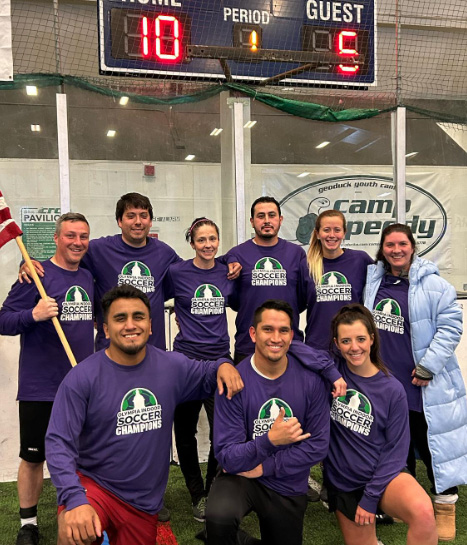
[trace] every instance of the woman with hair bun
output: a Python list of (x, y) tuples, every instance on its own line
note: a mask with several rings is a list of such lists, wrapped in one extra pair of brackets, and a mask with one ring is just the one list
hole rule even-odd
[(367, 266), (374, 262), (369, 255), (362, 251), (342, 248), (341, 246), (346, 234), (346, 220), (341, 211), (331, 209), (323, 212), (318, 216), (310, 241), (307, 257), (310, 279), (308, 293), (307, 323), (305, 333), (305, 343), (319, 349), (329, 350), (331, 340), (329, 336), (329, 326), (334, 315), (343, 305), (354, 302), (363, 303), (362, 295), (366, 277)]
[(365, 306), (371, 310), (380, 333), (382, 356), (389, 369), (405, 388), (408, 401), (411, 442), (407, 465), (410, 472), (415, 476), (416, 465), (415, 454), (417, 450), (426, 468), (434, 496), (434, 504), (440, 540), (449, 541), (455, 538), (455, 504), (458, 498), (457, 484), (467, 484), (467, 409), (466, 392), (458, 362), (454, 353), (462, 334), (462, 312), (456, 301), (456, 291), (448, 282), (439, 276), (439, 271), (435, 264), (416, 255), (416, 245), (411, 229), (404, 224), (391, 224), (383, 230), (377, 257), (377, 264), (369, 267), (365, 295)]
[(335, 512), (346, 545), (377, 545), (375, 517), (378, 508), (408, 524), (407, 545), (436, 545), (438, 540), (432, 504), (428, 495), (411, 475), (404, 470), (410, 439), (407, 402), (404, 389), (398, 380), (389, 374), (379, 355), (379, 336), (371, 314), (363, 305), (351, 304), (342, 307), (332, 321), (331, 330), (340, 369), (347, 384), (347, 394), (334, 399), (331, 408), (331, 430), (329, 452), (324, 464), (324, 476), (328, 491), (330, 512)]
[[(228, 267), (216, 260), (219, 244), (219, 228), (214, 222), (204, 217), (194, 219), (186, 234), (186, 238), (195, 252), (194, 258), (176, 263), (169, 267), (166, 283), (164, 287), (166, 298), (174, 298), (174, 304), (179, 330), (174, 340), (174, 350), (194, 359), (215, 360), (222, 357), (230, 359), (230, 344), (225, 309), (235, 284), (227, 278)], [(208, 417), (210, 429), (210, 440), (212, 441), (214, 398), (204, 400), (187, 402), (178, 406), (175, 411), (174, 426), (176, 445), (181, 469), (192, 500), (193, 515), (196, 521), (204, 522), (206, 498), (217, 469), (217, 465), (211, 444), (209, 455), (206, 480), (204, 485), (199, 465), (196, 435), (199, 414), (203, 404)]]

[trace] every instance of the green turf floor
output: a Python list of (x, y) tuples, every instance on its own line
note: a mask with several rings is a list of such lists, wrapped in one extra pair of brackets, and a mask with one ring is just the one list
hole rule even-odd
[[(178, 467), (172, 467), (166, 497), (166, 504), (171, 512), (171, 524), (179, 545), (202, 545), (202, 542), (195, 539), (195, 535), (203, 525), (193, 520), (191, 513), (190, 499)], [(304, 527), (304, 545), (342, 545), (343, 541), (333, 515), (329, 514), (321, 502), (308, 504)], [(18, 507), (16, 491), (16, 483), (0, 483), (0, 545), (14, 545), (18, 528)], [(45, 484), (39, 507), (39, 524), (42, 536), (41, 545), (56, 545), (56, 503), (55, 490), (48, 479)], [(462, 486), (460, 492), (460, 497), (457, 506), (457, 536), (451, 545), (467, 545), (467, 486)], [(395, 524), (390, 526), (378, 526), (377, 533), (380, 540), (386, 545), (405, 545), (406, 526), (402, 524)], [(259, 538), (257, 521), (253, 514), (245, 518), (243, 528)], [(316, 480), (320, 479), (319, 471), (314, 468), (313, 473)], [(420, 465), (420, 474), (425, 473)], [(427, 481), (422, 482), (426, 487)]]

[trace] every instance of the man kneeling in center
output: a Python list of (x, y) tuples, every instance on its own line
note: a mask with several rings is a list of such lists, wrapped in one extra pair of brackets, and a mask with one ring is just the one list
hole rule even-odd
[(214, 481), (209, 495), (206, 515), (207, 545), (236, 545), (239, 525), (243, 517), (251, 511), (256, 511), (260, 523), (261, 541), (269, 545), (298, 545), (302, 544), (303, 520), (307, 504), (307, 484), (310, 467), (321, 461), (327, 454), (329, 438), (329, 406), (327, 389), (319, 376), (304, 367), (288, 352), (293, 336), (293, 308), (285, 301), (267, 300), (255, 311), (253, 325), (250, 329), (250, 336), (255, 345), (254, 355), (242, 361), (237, 367), (245, 386), (242, 392), (229, 401), (222, 395), (216, 396), (214, 427), (214, 446), (216, 458), (224, 471)]

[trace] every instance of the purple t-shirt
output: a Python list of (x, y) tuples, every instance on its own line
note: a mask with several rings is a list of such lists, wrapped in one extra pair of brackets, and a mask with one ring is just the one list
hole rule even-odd
[(408, 304), (408, 295), (409, 283), (408, 279), (394, 276), (386, 273), (383, 277), (375, 299), (375, 306), (372, 313), (379, 331), (381, 343), (381, 357), (393, 374), (402, 384), (406, 391), (409, 409), (418, 412), (423, 412), (423, 405), (421, 388), (412, 384), (412, 378), (411, 374), (415, 367), (412, 351)]
[(103, 350), (89, 357), (69, 373), (57, 392), (46, 437), (46, 457), (53, 484), (57, 488), (58, 504), (71, 509), (88, 502), (76, 473), (77, 469), (136, 509), (153, 514), (160, 510), (168, 478), (174, 409), (180, 403), (188, 400), (205, 398), (212, 394), (216, 384), (216, 373), (220, 362), (194, 361), (179, 353), (162, 351), (148, 344), (146, 356), (140, 364), (133, 366), (120, 365), (109, 359)]
[[(310, 468), (326, 456), (329, 438), (329, 407), (327, 390), (321, 378), (298, 363), (289, 352), (287, 369), (283, 375), (274, 380), (263, 377), (252, 367), (251, 358), (244, 359), (237, 367), (245, 385), (244, 389), (229, 402), (225, 396), (216, 395), (214, 426), (214, 448), (216, 458), (225, 471), (232, 474), (250, 470), (262, 463), (264, 475), (258, 480), (267, 487), (285, 496), (293, 496), (306, 494), (308, 477)], [(270, 441), (267, 434), (278, 415), (281, 407), (285, 408), (285, 418), (296, 417), (301, 424), (304, 433), (312, 433), (309, 438), (300, 442), (282, 446), (274, 446)]]
[(306, 256), (304, 250), (299, 246), (279, 238), (278, 243), (273, 247), (260, 246), (249, 240), (231, 249), (226, 256), (228, 262), (237, 261), (243, 266), (239, 280), (237, 279), (235, 292), (231, 300), (231, 307), (238, 312), (236, 322), (235, 351), (242, 354), (250, 354), (254, 352), (254, 345), (249, 336), (249, 328), (252, 324), (254, 311), (267, 299), (279, 299), (284, 300), (290, 304), (294, 311), (293, 327), (296, 341), (304, 338), (298, 326), (299, 315), (306, 307), (306, 287), (308, 271), (306, 265)]
[(351, 303), (363, 303), (363, 293), (366, 277), (367, 266), (374, 262), (366, 252), (357, 250), (345, 249), (343, 254), (334, 259), (323, 258), (323, 267), (324, 273), (317, 288), (312, 278), (309, 278), (308, 291), (307, 323), (305, 333), (305, 343), (319, 349), (329, 350), (331, 338), (330, 329), (332, 319), (342, 306)]
[(213, 269), (201, 269), (195, 266), (191, 260), (176, 263), (171, 265), (167, 274), (164, 291), (167, 298), (174, 298), (175, 311), (179, 324), (179, 331), (174, 340), (174, 349), (192, 358), (214, 359), (229, 353), (230, 346), (225, 309), (235, 284), (227, 279), (228, 268), (216, 260)]
[(342, 363), (339, 367), (347, 384), (347, 394), (333, 400), (331, 408), (331, 436), (328, 456), (324, 462), (325, 478), (336, 488), (342, 491), (351, 491), (364, 487), (364, 493), (359, 505), (370, 513), (375, 513), (379, 501), (387, 486), (406, 466), (410, 437), (406, 396), (403, 388), (397, 379), (380, 371), (372, 377), (361, 377), (351, 372), (346, 364)]
[(180, 260), (175, 251), (166, 244), (154, 238), (148, 238), (145, 246), (136, 248), (128, 245), (123, 240), (121, 234), (95, 239), (90, 241), (88, 253), (84, 256), (82, 263), (93, 275), (95, 282), (97, 332), (96, 341), (96, 350), (106, 348), (110, 343), (105, 337), (102, 326), (103, 320), (100, 302), (104, 294), (115, 286), (129, 284), (145, 292), (151, 302), (152, 333), (149, 339), (149, 343), (160, 348), (165, 349), (164, 293), (162, 287), (162, 282), (170, 264)]
[[(17, 399), (21, 401), (53, 401), (58, 387), (72, 367), (51, 320), (35, 322), (31, 312), (41, 298), (34, 283), (30, 284), (15, 282), (0, 311), (0, 335), (14, 335), (21, 334), (20, 345), (18, 388)], [(93, 353), (94, 331), (93, 301), (94, 297), (93, 279), (89, 272), (81, 268), (76, 271), (69, 271), (59, 267), (48, 260), (42, 263), (45, 273), (42, 283), (48, 296), (54, 298), (57, 302), (59, 310), (58, 318), (75, 358), (79, 362)]]

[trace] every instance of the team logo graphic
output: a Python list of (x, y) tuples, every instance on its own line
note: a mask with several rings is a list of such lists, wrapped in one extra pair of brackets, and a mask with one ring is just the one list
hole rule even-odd
[(253, 434), (253, 438), (261, 436), (270, 430), (280, 412), (280, 409), (283, 408), (285, 412), (284, 420), (286, 421), (292, 417), (293, 417), (293, 412), (290, 406), (284, 401), (278, 398), (272, 398), (265, 402), (261, 407), (258, 413), (258, 418), (254, 420)]
[(191, 314), (202, 315), (215, 315), (224, 313), (225, 301), (220, 290), (215, 285), (209, 284), (203, 284), (198, 286), (191, 301)]
[(60, 321), (76, 321), (91, 320), (93, 319), (92, 304), (86, 291), (81, 286), (75, 285), (69, 288), (65, 296), (65, 299), (62, 304), (62, 309), (60, 317)]
[(368, 436), (371, 430), (371, 426), (374, 419), (372, 415), (372, 408), (369, 399), (363, 394), (353, 389), (348, 389), (345, 396), (334, 399), (331, 408), (331, 417), (333, 420), (357, 433)]
[(404, 333), (404, 318), (403, 318), (400, 306), (396, 300), (389, 298), (385, 298), (378, 303), (373, 311), (373, 315), (376, 325), (379, 329), (403, 335)]
[(351, 295), (352, 286), (348, 282), (346, 276), (337, 271), (329, 271), (322, 276), (319, 284), (316, 289), (317, 299), (318, 302), (336, 301), (351, 301)]
[(129, 284), (139, 289), (145, 293), (155, 292), (154, 279), (149, 268), (143, 263), (139, 261), (129, 261), (123, 268), (121, 273), (118, 277), (118, 285)]
[(140, 433), (161, 428), (162, 424), (161, 408), (155, 396), (151, 391), (144, 388), (134, 388), (125, 394), (121, 403), (120, 411), (117, 415), (117, 420), (116, 435), (126, 435)]
[(266, 257), (257, 261), (252, 272), (252, 286), (287, 286), (287, 273), (279, 261), (271, 257)]

